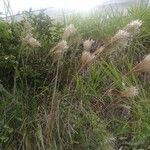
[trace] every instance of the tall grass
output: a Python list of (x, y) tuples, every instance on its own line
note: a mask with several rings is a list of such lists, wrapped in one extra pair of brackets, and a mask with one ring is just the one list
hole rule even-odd
[[(77, 29), (77, 33), (68, 38), (62, 35), (61, 26), (51, 26), (51, 20), (44, 21), (44, 19), (30, 16), (26, 19), (35, 27), (28, 32), (33, 32), (29, 37), (36, 43), (32, 38), (37, 38), (41, 45), (35, 47), (30, 42), (25, 47), (20, 41), (25, 40), (24, 29), (21, 23), (17, 23), (12, 26), (6, 26), (7, 30), (11, 29), (13, 33), (17, 33), (13, 39), (13, 42), (8, 45), (9, 40), (8, 36), (1, 47), (1, 62), (0, 64), (2, 69), (1, 74), (0, 95), (2, 100), (0, 106), (1, 120), (0, 149), (26, 149), (30, 150), (34, 149), (41, 150), (56, 149), (60, 150), (64, 149), (73, 150), (79, 149), (92, 150), (98, 149), (102, 150), (121, 149), (150, 149), (150, 122), (149, 118), (150, 114), (150, 86), (149, 73), (136, 73), (132, 70), (139, 62), (143, 60), (144, 56), (149, 54), (150, 42), (150, 31), (149, 27), (150, 23), (150, 8), (141, 6), (143, 7), (133, 8), (129, 9), (127, 15), (119, 13), (103, 14), (95, 12), (85, 17), (78, 15), (70, 17), (67, 21), (68, 24), (72, 23)], [(83, 42), (90, 37), (96, 41), (92, 46), (89, 54), (93, 54), (94, 51), (101, 46), (107, 45), (117, 31), (124, 28), (127, 24), (136, 19), (140, 19), (143, 23), (139, 33), (131, 39), (126, 47), (120, 48), (116, 51), (112, 53), (100, 53), (94, 64), (84, 63), (81, 60), (83, 52)], [(139, 94), (134, 97), (124, 97), (120, 95), (126, 88), (133, 86), (138, 88)], [(60, 40), (67, 40), (67, 46), (64, 41), (62, 48), (60, 45)], [(62, 53), (65, 45), (67, 50)]]
[(5, 18), (7, 19), (8, 16), (12, 17), (13, 16), (13, 12), (11, 8), (10, 1), (8, 0), (2, 0), (3, 5), (5, 12)]

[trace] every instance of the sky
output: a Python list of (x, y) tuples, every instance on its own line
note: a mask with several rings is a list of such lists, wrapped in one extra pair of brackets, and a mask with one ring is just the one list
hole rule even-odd
[[(66, 8), (73, 9), (79, 11), (85, 11), (90, 9), (98, 5), (100, 5), (107, 1), (112, 1), (110, 0), (9, 0), (14, 15), (20, 11), (29, 10), (29, 8), (32, 8), (32, 10), (36, 10), (44, 8), (52, 7), (57, 8)], [(3, 0), (2, 0), (0, 0), (0, 12), (4, 12)], [(4, 1), (8, 1), (6, 0), (4, 0)]]

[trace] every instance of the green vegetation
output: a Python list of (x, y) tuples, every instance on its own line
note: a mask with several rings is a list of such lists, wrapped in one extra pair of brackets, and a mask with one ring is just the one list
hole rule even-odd
[[(0, 117), (0, 149), (5, 150), (21, 150), (25, 149), (30, 150), (88, 150), (103, 150), (120, 149), (125, 150), (136, 149), (142, 149), (146, 150), (150, 149), (150, 72), (146, 73), (136, 72), (132, 71), (133, 67), (141, 61), (150, 51), (150, 7), (129, 8), (127, 16), (121, 13), (101, 14), (96, 11), (87, 16), (75, 15), (67, 18), (65, 23), (74, 25), (77, 29), (77, 33), (71, 37), (66, 39), (69, 48), (65, 52), (62, 59), (56, 57), (58, 48), (58, 44), (61, 40), (63, 35), (63, 24), (55, 22), (42, 13), (38, 15), (26, 14), (24, 20), (20, 22), (14, 22), (9, 23), (1, 19), (0, 22)], [(82, 67), (81, 61), (81, 57), (83, 50), (83, 43), (86, 39), (91, 38), (95, 41), (90, 50), (92, 54), (99, 46), (107, 45), (112, 37), (116, 34), (118, 30), (123, 29), (127, 24), (137, 19), (142, 21), (140, 32), (129, 41), (127, 46), (122, 48), (119, 47), (114, 53), (101, 53), (99, 57), (93, 64)], [(139, 94), (133, 97), (121, 96), (121, 92), (126, 88), (134, 85), (138, 88)], [(26, 40), (26, 32), (34, 45), (30, 43), (27, 44), (22, 42)], [(31, 24), (26, 24), (28, 28), (24, 25), (27, 21)]]

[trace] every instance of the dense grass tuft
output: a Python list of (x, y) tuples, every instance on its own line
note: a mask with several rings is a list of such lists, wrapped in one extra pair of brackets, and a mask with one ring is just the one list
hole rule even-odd
[[(86, 16), (78, 15), (70, 16), (66, 21), (67, 25), (72, 24), (67, 32), (70, 32), (70, 28), (75, 26), (76, 30), (64, 36), (63, 24), (55, 22), (42, 13), (38, 15), (26, 14), (24, 20), (20, 22), (14, 22), (9, 23), (3, 20), (0, 21), (0, 99), (0, 113), (1, 117), (0, 124), (0, 149), (5, 150), (5, 149), (16, 150), (26, 149), (31, 150), (35, 149), (40, 150), (56, 149), (61, 150), (74, 150), (78, 149), (91, 150), (100, 149), (100, 150), (123, 149), (150, 149), (150, 85), (150, 72), (135, 72), (135, 67), (150, 51), (150, 7), (130, 8), (127, 14), (117, 13), (108, 13), (102, 14), (96, 11)], [(124, 47), (116, 47), (111, 45), (112, 38), (119, 30), (124, 28), (127, 24), (136, 19), (142, 20), (141, 31), (131, 38)], [(83, 62), (83, 42), (89, 38), (94, 39), (94, 42), (85, 56)], [(126, 95), (121, 94), (130, 87), (139, 91), (138, 93)], [(31, 33), (26, 33), (24, 25), (26, 21), (34, 28), (30, 30)], [(101, 46), (106, 47), (104, 52), (95, 55), (95, 50), (99, 49)], [(28, 34), (32, 42), (26, 39), (24, 45), (22, 42), (26, 36)], [(116, 51), (107, 53), (108, 48)], [(34, 40), (34, 44), (38, 41), (38, 45), (32, 45)]]

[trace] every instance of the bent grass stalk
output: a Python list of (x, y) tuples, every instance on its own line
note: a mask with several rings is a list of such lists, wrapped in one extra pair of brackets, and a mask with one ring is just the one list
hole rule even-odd
[(57, 104), (57, 100), (56, 96), (57, 88), (58, 79), (59, 69), (59, 63), (60, 63), (58, 59), (57, 63), (56, 76), (55, 75), (54, 87), (52, 97), (50, 111), (48, 118), (47, 127), (47, 132), (46, 130), (47, 134), (47, 142), (50, 141), (52, 133), (53, 127), (55, 120), (55, 116)]

